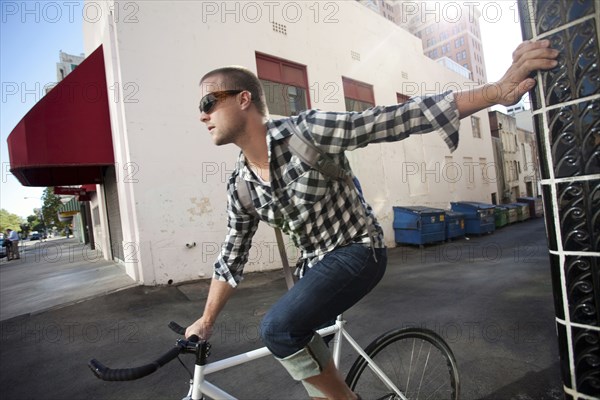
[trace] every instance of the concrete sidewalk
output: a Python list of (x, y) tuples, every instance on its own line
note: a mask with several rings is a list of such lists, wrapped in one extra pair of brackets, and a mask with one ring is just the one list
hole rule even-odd
[(51, 239), (46, 241), (22, 241), (20, 247), (21, 259), (8, 261), (4, 258), (0, 262), (0, 321), (26, 314), (36, 313), (109, 293), (124, 288), (135, 286), (135, 282), (127, 276), (122, 267), (114, 262), (104, 260), (98, 252), (90, 250), (88, 246), (79, 243), (77, 239), (72, 237)]
[[(456, 355), (462, 382), (462, 399), (516, 399), (523, 400), (562, 399), (549, 262), (543, 220), (531, 220), (504, 228), (494, 234), (425, 248), (401, 247), (390, 249), (388, 270), (381, 285), (346, 314), (349, 332), (364, 346), (382, 332), (394, 328), (417, 325), (433, 329), (446, 339)], [(134, 287), (42, 312), (27, 314), (0, 322), (0, 397), (8, 399), (179, 399), (185, 397), (189, 377), (179, 363), (173, 361), (149, 377), (133, 382), (103, 382), (94, 377), (86, 365), (89, 359), (96, 358), (114, 368), (137, 366), (151, 361), (171, 347), (177, 337), (166, 326), (172, 319), (184, 325), (196, 320), (203, 308), (209, 282), (205, 281), (166, 287)], [(212, 361), (261, 346), (258, 336), (258, 325), (265, 312), (286, 289), (281, 271), (249, 274), (221, 315), (212, 338)], [(268, 358), (212, 375), (209, 380), (242, 399), (306, 399), (302, 387), (290, 378), (276, 361)], [(346, 372), (355, 357), (346, 347), (342, 360), (342, 371)], [(2, 293), (11, 287), (3, 282)]]

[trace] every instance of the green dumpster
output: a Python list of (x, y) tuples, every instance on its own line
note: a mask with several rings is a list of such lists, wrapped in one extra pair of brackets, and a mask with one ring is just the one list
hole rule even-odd
[(499, 228), (504, 226), (508, 224), (508, 209), (505, 207), (500, 206), (496, 206), (495, 209), (495, 224), (496, 228)]

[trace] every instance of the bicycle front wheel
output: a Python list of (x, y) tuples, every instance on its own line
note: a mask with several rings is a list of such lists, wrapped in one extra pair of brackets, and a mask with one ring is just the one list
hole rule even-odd
[[(380, 336), (365, 349), (366, 353), (397, 387), (408, 400), (427, 399), (458, 399), (460, 382), (455, 358), (450, 348), (441, 337), (434, 332), (426, 329), (414, 328), (389, 331)], [(360, 355), (348, 373), (346, 382), (351, 389), (365, 399), (391, 400), (400, 399), (369, 366), (367, 361)]]

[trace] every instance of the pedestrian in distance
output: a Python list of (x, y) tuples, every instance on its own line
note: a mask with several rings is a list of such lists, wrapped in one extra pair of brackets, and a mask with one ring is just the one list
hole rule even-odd
[[(261, 84), (255, 74), (242, 67), (224, 67), (208, 72), (201, 80), (200, 117), (216, 145), (235, 144), (241, 149), (237, 165), (227, 183), (227, 199), (228, 229), (222, 249), (214, 265), (214, 274), (202, 316), (187, 328), (186, 336), (197, 335), (205, 340), (209, 338), (219, 314), (241, 280), (253, 236), (260, 221), (282, 230), (300, 250), (301, 258), (297, 268), (298, 282), (272, 306), (261, 323), (261, 339), (294, 379), (302, 381), (312, 399), (356, 399), (360, 397), (349, 389), (334, 364), (325, 341), (315, 332), (356, 303), (374, 288), (384, 275), (387, 259), (382, 230), (372, 209), (351, 179), (330, 179), (289, 151), (288, 140), (297, 132), (353, 178), (349, 163), (344, 153), (374, 143), (398, 141), (415, 134), (438, 131), (452, 152), (459, 144), (459, 120), (496, 104), (513, 105), (534, 86), (533, 71), (556, 68), (558, 52), (544, 41), (522, 43), (513, 54), (513, 62), (500, 81), (467, 90), (412, 98), (406, 103), (388, 106), (377, 106), (362, 112), (333, 112), (306, 110), (295, 116), (278, 120), (270, 120)], [(246, 185), (251, 195), (251, 210), (240, 199), (241, 185)]]
[(11, 229), (6, 229), (6, 240), (8, 240), (6, 248), (7, 248), (7, 259), (8, 261), (16, 259), (20, 259), (19, 246), (19, 242), (20, 238), (17, 232)]

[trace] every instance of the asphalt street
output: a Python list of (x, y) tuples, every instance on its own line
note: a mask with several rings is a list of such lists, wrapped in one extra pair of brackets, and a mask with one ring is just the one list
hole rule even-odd
[[(365, 346), (383, 331), (399, 327), (420, 326), (433, 329), (449, 343), (457, 359), (461, 377), (463, 399), (505, 399), (534, 400), (563, 398), (560, 374), (549, 260), (543, 219), (535, 219), (504, 227), (493, 234), (423, 247), (401, 246), (389, 250), (388, 271), (378, 287), (345, 315), (350, 333)], [(160, 287), (128, 287), (125, 279), (121, 287), (98, 294), (79, 293), (80, 301), (68, 300), (64, 303), (28, 312), (26, 300), (20, 313), (0, 321), (0, 398), (5, 399), (182, 399), (187, 393), (189, 375), (176, 360), (146, 378), (131, 382), (104, 382), (97, 379), (87, 367), (88, 360), (95, 358), (116, 369), (148, 363), (170, 348), (178, 337), (166, 327), (170, 320), (188, 325), (201, 314), (209, 282), (203, 281)], [(213, 334), (211, 360), (216, 360), (261, 346), (258, 334), (259, 322), (270, 306), (286, 289), (281, 271), (249, 274), (223, 312)], [(307, 399), (300, 384), (293, 381), (276, 361), (268, 358), (209, 376), (210, 380), (241, 399)], [(0, 279), (10, 269), (12, 282), (18, 282), (18, 272), (25, 279), (45, 267), (46, 274), (37, 276), (37, 280), (46, 279), (52, 268), (61, 269), (56, 261), (49, 267), (39, 260), (19, 267), (3, 262), (0, 266)], [(346, 371), (356, 356), (344, 351), (341, 370)], [(71, 271), (76, 274), (87, 268), (98, 269), (98, 264), (88, 266), (83, 262)], [(48, 296), (54, 290), (69, 291), (45, 285)], [(2, 291), (10, 290), (11, 285), (3, 286)], [(194, 360), (183, 360), (188, 366)]]

